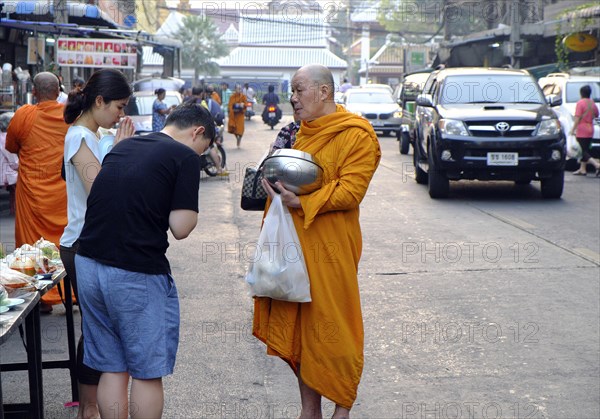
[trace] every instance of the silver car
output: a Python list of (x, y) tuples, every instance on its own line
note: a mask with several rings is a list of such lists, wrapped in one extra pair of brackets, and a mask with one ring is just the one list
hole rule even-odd
[(402, 113), (400, 107), (389, 91), (382, 89), (377, 89), (361, 88), (359, 89), (350, 89), (345, 93), (343, 101), (344, 106), (350, 111), (366, 118), (371, 124), (376, 131), (380, 131), (384, 135), (390, 135), (393, 131), (396, 135), (400, 132), (402, 121)]
[[(157, 97), (153, 91), (141, 91), (133, 93), (125, 109), (125, 114), (131, 117), (133, 121), (136, 133), (137, 134), (152, 132), (152, 110), (153, 104)], [(183, 100), (181, 95), (176, 91), (166, 91), (166, 93), (164, 101), (168, 107), (181, 104)]]

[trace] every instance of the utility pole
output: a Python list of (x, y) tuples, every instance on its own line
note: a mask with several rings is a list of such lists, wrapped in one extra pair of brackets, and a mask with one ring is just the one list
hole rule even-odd
[(521, 16), (520, 17), (519, 0), (512, 0), (511, 7), (511, 11), (510, 15), (511, 17), (510, 48), (511, 66), (514, 68), (520, 68), (520, 59), (523, 55), (523, 43), (520, 36)]
[(449, 0), (444, 0), (443, 3), (441, 12), (441, 17), (443, 21), (444, 29), (444, 41), (449, 41), (451, 37), (450, 24), (447, 18), (448, 8), (449, 4)]
[[(54, 12), (54, 23), (61, 24), (68, 23), (68, 17), (67, 0), (53, 0)], [(62, 82), (67, 92), (70, 91), (71, 81), (71, 71), (67, 68), (66, 74), (62, 74), (62, 70), (59, 70), (59, 73), (63, 78)]]

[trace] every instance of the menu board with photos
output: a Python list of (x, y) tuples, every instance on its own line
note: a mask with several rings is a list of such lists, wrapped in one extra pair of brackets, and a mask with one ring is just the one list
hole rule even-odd
[(74, 38), (58, 38), (56, 45), (56, 62), (61, 66), (93, 67), (112, 68), (135, 68), (137, 63), (137, 43), (133, 41), (110, 39)]

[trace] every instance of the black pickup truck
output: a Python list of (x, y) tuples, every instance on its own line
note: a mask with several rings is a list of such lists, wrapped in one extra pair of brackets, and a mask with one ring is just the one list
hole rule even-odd
[(565, 138), (558, 119), (547, 103), (536, 81), (527, 71), (501, 68), (447, 68), (432, 73), (426, 83), (423, 92), (416, 99), (416, 138), (414, 156), (416, 182), (428, 185), (431, 198), (444, 198), (448, 196), (450, 180), (472, 179), (487, 180), (511, 180), (518, 184), (527, 184), (534, 180), (541, 181), (541, 193), (544, 198), (556, 199), (561, 197), (563, 190), (565, 157), (566, 151)]

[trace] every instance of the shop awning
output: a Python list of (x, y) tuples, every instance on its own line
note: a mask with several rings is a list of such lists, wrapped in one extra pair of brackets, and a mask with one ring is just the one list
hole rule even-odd
[[(31, 1), (8, 1), (4, 0), (3, 14), (2, 23), (6, 20), (10, 20), (38, 22), (52, 22), (54, 19), (54, 7), (51, 2)], [(90, 26), (99, 26), (112, 28), (116, 28), (120, 27), (107, 13), (103, 11), (96, 5), (76, 2), (66, 2), (66, 6), (68, 17), (68, 23), (72, 24)]]

